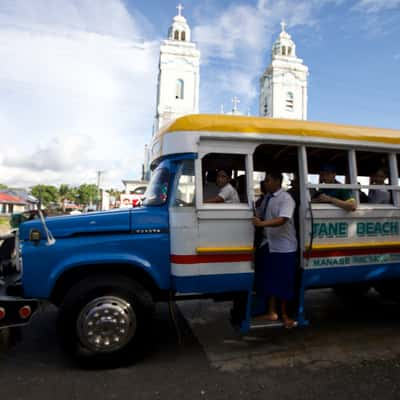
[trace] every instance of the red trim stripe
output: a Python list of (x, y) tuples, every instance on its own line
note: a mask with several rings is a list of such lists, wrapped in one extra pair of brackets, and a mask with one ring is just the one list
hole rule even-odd
[(328, 250), (312, 250), (310, 255), (310, 251), (305, 251), (303, 254), (304, 258), (308, 259), (308, 258), (331, 257), (345, 256), (360, 255), (378, 254), (393, 253), (400, 253), (400, 247), (383, 247), (377, 248), (371, 247), (369, 248), (352, 249)]
[(177, 264), (188, 264), (211, 263), (224, 263), (233, 262), (252, 261), (254, 255), (250, 254), (225, 254), (203, 255), (171, 255), (171, 262)]

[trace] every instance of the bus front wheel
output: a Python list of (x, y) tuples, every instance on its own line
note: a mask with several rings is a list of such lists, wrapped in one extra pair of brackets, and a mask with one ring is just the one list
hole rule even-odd
[(58, 316), (57, 329), (61, 345), (71, 356), (84, 366), (111, 367), (133, 360), (141, 354), (142, 345), (147, 333), (148, 323), (151, 317), (154, 306), (151, 295), (138, 283), (126, 277), (107, 275), (100, 275), (87, 278), (78, 283), (70, 289), (60, 307)]

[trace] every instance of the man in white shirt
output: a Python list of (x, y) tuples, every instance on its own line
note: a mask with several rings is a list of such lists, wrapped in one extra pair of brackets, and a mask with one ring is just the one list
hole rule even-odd
[(264, 220), (254, 216), (253, 223), (254, 226), (264, 228), (260, 251), (261, 251), (262, 275), (261, 290), (263, 295), (269, 298), (267, 313), (258, 317), (258, 319), (274, 321), (279, 319), (277, 308), (277, 300), (281, 301), (281, 316), (285, 327), (290, 328), (294, 325), (294, 321), (289, 316), (287, 310), (287, 302), (293, 299), (295, 292), (295, 278), (297, 254), (297, 241), (293, 218), (293, 214), (295, 209), (295, 203), (291, 195), (281, 188), (283, 178), (281, 173), (271, 172), (266, 175), (265, 185), (270, 197), (266, 206)]
[(207, 203), (240, 203), (240, 199), (236, 190), (230, 183), (230, 178), (227, 173), (227, 172), (223, 170), (219, 170), (217, 174), (216, 180), (216, 184), (219, 189), (217, 196), (210, 198), (205, 201)]

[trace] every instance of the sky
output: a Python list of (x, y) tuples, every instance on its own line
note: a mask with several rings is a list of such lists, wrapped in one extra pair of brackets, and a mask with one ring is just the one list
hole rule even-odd
[[(178, 0), (0, 0), (0, 183), (15, 187), (30, 187), (37, 184), (72, 185), (97, 182), (97, 171), (101, 171), (101, 186), (105, 188), (122, 188), (122, 179), (140, 179), (145, 144), (150, 142), (155, 111), (159, 48), (177, 11)], [(219, 113), (222, 104), (229, 111), (234, 95), (240, 99), (239, 110), (247, 114), (258, 115), (259, 78), (269, 63), (271, 46), (279, 34), (281, 20), (288, 22), (287, 30), (296, 44), (296, 53), (310, 69), (308, 92), (308, 120), (315, 120), (400, 129), (400, 0), (182, 0), (184, 14), (192, 30), (192, 40), (196, 42), (201, 53), (200, 86), (200, 112)]]

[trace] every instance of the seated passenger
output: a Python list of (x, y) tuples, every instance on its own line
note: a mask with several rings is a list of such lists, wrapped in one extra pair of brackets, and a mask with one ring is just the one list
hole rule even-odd
[(216, 184), (219, 189), (218, 194), (214, 197), (205, 200), (206, 203), (240, 203), (240, 199), (236, 190), (230, 183), (230, 178), (227, 173), (227, 172), (223, 170), (219, 170), (217, 174)]
[[(389, 191), (384, 189), (370, 189), (368, 195), (368, 203), (381, 204), (387, 204), (391, 203), (391, 196)], [(385, 185), (385, 179), (387, 178), (387, 174), (383, 168), (379, 168), (371, 175), (370, 180), (370, 185)]]
[[(346, 189), (321, 189), (315, 193), (312, 200), (313, 202), (322, 203), (330, 203), (347, 211), (356, 211), (356, 205), (355, 200), (352, 195), (351, 191)], [(332, 164), (323, 164), (320, 169), (320, 177), (319, 179), (320, 183), (333, 184), (340, 184), (340, 182), (336, 180), (336, 167)]]

